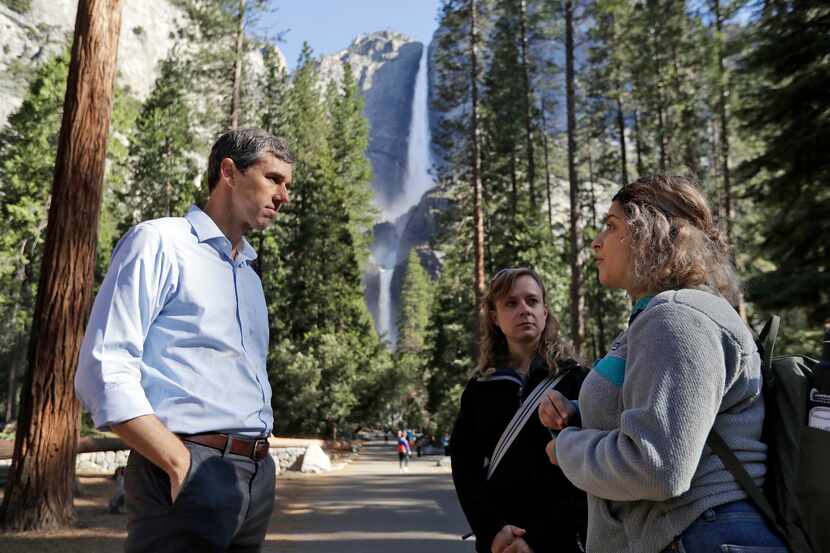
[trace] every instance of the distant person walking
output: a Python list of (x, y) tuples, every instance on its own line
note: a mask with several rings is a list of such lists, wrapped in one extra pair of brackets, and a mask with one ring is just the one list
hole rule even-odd
[(411, 456), (411, 448), (404, 432), (400, 430), (398, 433), (397, 448), (399, 463), (399, 472), (408, 472), (409, 457)]
[(274, 424), (266, 362), (269, 332), (268, 315), (260, 279), (251, 264), (257, 255), (242, 235), (271, 226), (287, 197), (292, 177), (292, 158), (283, 141), (257, 129), (236, 129), (218, 137), (208, 159), (209, 198), (204, 210), (193, 206), (185, 216), (146, 221), (131, 229), (116, 246), (110, 267), (96, 298), (81, 350), (75, 387), (98, 427), (110, 427), (132, 448), (124, 481), (128, 517), (126, 553), (221, 552), (260, 552), (275, 499), (275, 467), (267, 440)]

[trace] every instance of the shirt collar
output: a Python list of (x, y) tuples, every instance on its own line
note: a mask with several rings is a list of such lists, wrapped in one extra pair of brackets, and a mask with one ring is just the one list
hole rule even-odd
[[(222, 249), (230, 259), (230, 254), (232, 246), (229, 239), (225, 236), (210, 216), (202, 210), (197, 205), (192, 205), (185, 216), (192, 226), (194, 232), (200, 242), (218, 241), (223, 246), (218, 249)], [(250, 260), (256, 259), (257, 253), (244, 237), (242, 237), (240, 246), (237, 250), (237, 261)]]
[(632, 312), (629, 318), (629, 326), (639, 314), (646, 309), (651, 300), (656, 296), (653, 295), (647, 295), (640, 298), (634, 305), (632, 309)]

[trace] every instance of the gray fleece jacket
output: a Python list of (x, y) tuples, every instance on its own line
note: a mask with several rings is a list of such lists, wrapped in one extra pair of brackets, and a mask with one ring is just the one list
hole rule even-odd
[(556, 442), (556, 456), (565, 475), (588, 494), (589, 520), (587, 540), (587, 553), (658, 553), (707, 509), (746, 497), (739, 485), (705, 443), (713, 424), (760, 486), (765, 473), (766, 445), (760, 440), (764, 413), (761, 391), (760, 359), (752, 334), (727, 301), (703, 290), (666, 291), (652, 298), (639, 315), (636, 310), (628, 329), (615, 339), (610, 352), (595, 365), (582, 386), (579, 401), (583, 427), (563, 429)]

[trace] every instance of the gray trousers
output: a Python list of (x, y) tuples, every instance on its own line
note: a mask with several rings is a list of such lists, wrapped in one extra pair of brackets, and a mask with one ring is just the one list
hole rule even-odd
[(171, 503), (169, 478), (166, 473), (135, 451), (130, 454), (124, 482), (128, 520), (127, 525), (128, 534), (125, 546), (126, 553), (165, 553), (260, 552), (273, 508), (275, 495), (275, 464), (270, 455), (259, 461), (221, 451), (202, 445), (184, 442), (191, 454), (191, 466), (176, 502)]

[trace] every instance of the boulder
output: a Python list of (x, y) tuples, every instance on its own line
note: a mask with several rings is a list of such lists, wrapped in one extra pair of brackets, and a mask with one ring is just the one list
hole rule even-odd
[(301, 472), (314, 474), (322, 472), (326, 472), (331, 470), (331, 463), (329, 458), (321, 448), (317, 445), (311, 445), (307, 447), (302, 463)]

